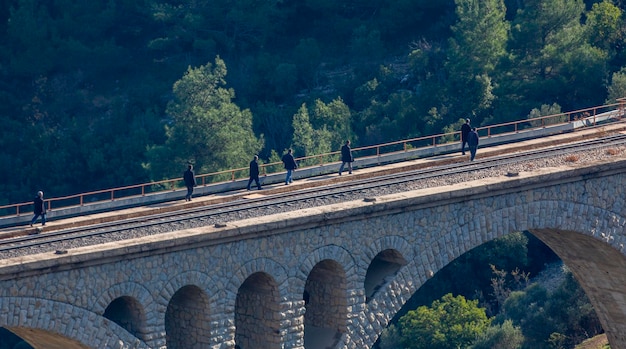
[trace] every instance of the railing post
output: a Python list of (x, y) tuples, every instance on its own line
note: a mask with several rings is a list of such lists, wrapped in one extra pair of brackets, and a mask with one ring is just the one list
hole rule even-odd
[(624, 115), (625, 110), (624, 110), (626, 99), (626, 97), (623, 97), (615, 99), (619, 102), (619, 108), (618, 106), (619, 111), (618, 113), (619, 115), (620, 120)]

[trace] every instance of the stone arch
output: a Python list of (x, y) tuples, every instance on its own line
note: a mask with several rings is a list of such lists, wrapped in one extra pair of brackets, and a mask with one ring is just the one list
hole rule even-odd
[(114, 299), (124, 296), (128, 296), (132, 297), (142, 304), (145, 309), (151, 308), (154, 304), (154, 300), (151, 294), (143, 285), (132, 282), (125, 282), (114, 285), (103, 291), (99, 298), (94, 304), (91, 310), (99, 314), (103, 314), (105, 310)]
[(135, 298), (127, 296), (122, 296), (113, 300), (105, 310), (103, 316), (108, 319), (114, 322), (136, 337), (142, 340), (145, 340), (146, 334), (146, 315), (143, 306)]
[(205, 274), (195, 271), (189, 271), (174, 276), (163, 289), (162, 299), (167, 301), (164, 311), (165, 316), (163, 322), (166, 346), (174, 349), (179, 348), (206, 347), (210, 345), (211, 337), (211, 325), (210, 321), (211, 305), (211, 299), (206, 290), (207, 287), (214, 287), (211, 279)]
[(165, 302), (172, 297), (177, 290), (187, 285), (198, 285), (209, 286), (213, 279), (206, 274), (202, 272), (196, 271), (185, 271), (187, 272), (182, 272), (172, 277), (164, 286), (160, 296), (161, 299), (165, 300)]
[[(555, 251), (572, 271), (596, 309), (611, 343), (626, 343), (626, 336), (620, 324), (626, 323), (626, 312), (622, 311), (626, 298), (620, 290), (626, 289), (626, 275), (621, 276), (626, 268), (626, 219), (612, 211), (586, 204), (555, 200), (541, 200), (529, 203), (512, 205), (489, 211), (485, 214), (477, 214), (437, 236), (432, 237), (434, 243), (428, 244), (429, 249), (421, 252), (405, 267), (401, 269), (395, 280), (377, 295), (371, 311), (384, 314), (390, 314), (389, 318), (380, 319), (372, 315), (364, 315), (365, 321), (356, 328), (372, 328), (379, 334), (401, 307), (429, 276), (435, 273), (461, 255), (480, 245), (513, 232), (528, 231), (532, 233)], [(359, 347), (371, 347), (376, 339), (368, 336), (357, 336), (351, 341), (359, 343)], [(539, 214), (543, 212), (562, 212), (562, 215)], [(449, 221), (454, 221), (455, 217), (450, 217)], [(451, 214), (456, 210), (449, 210)]]
[(355, 260), (351, 253), (344, 248), (336, 245), (328, 245), (319, 248), (303, 256), (300, 263), (300, 268), (296, 276), (300, 279), (300, 284), (295, 286), (303, 289), (308, 276), (313, 268), (320, 262), (327, 259), (335, 261), (341, 265), (346, 274), (346, 280), (350, 288), (358, 288), (358, 280), (357, 265)]
[[(96, 348), (109, 348), (118, 347), (120, 343), (125, 343), (128, 348), (149, 348), (144, 342), (126, 331), (120, 331), (120, 327), (112, 321), (87, 310), (64, 303), (37, 298), (4, 297), (0, 299), (0, 325), (24, 339), (35, 348), (48, 348), (51, 342), (58, 343), (59, 347), (71, 349)], [(28, 317), (23, 315), (29, 313)]]
[[(248, 299), (259, 296), (254, 294), (253, 290), (258, 283), (267, 283), (259, 294), (273, 294), (274, 284), (278, 297), (277, 303), (280, 307), (280, 296), (288, 294), (288, 275), (283, 265), (270, 258), (255, 258), (245, 263), (233, 272), (232, 276), (225, 285), (222, 296), (223, 312), (227, 314), (231, 314), (235, 317), (237, 311), (245, 308), (244, 304), (237, 308), (237, 303), (247, 297)], [(248, 278), (255, 274), (264, 274), (265, 281), (260, 281), (261, 278), (257, 279), (258, 275), (247, 284)], [(244, 286), (243, 293), (246, 295), (240, 297), (241, 286)], [(275, 305), (267, 305), (267, 309), (274, 309)], [(235, 327), (235, 333), (232, 333), (233, 339), (239, 329)], [(225, 324), (229, 332), (232, 324)], [(231, 318), (230, 321), (237, 322), (236, 318)], [(273, 286), (269, 287), (270, 283)]]
[(339, 341), (347, 331), (348, 313), (346, 277), (345, 272), (340, 264), (334, 260), (324, 259), (315, 265), (307, 279), (303, 293), (306, 311), (304, 317), (304, 348), (309, 349), (319, 349), (336, 346)]
[(363, 261), (368, 263), (363, 283), (365, 291), (366, 303), (370, 301), (376, 292), (383, 286), (391, 281), (402, 267), (408, 264), (408, 260), (413, 258), (412, 248), (406, 239), (398, 236), (386, 236), (372, 242), (365, 250)]
[(150, 293), (141, 285), (131, 282), (127, 282), (114, 285), (109, 288), (102, 294), (94, 305), (94, 311), (117, 324), (133, 335), (140, 339), (145, 341), (148, 330), (148, 324), (146, 307), (153, 307), (153, 299)]
[[(352, 255), (343, 248), (335, 245), (328, 245), (320, 248), (308, 254), (300, 265), (300, 273), (304, 273), (305, 278), (301, 288), (305, 306), (304, 323), (304, 348), (312, 349), (341, 346), (340, 342), (345, 340), (348, 321), (348, 306), (353, 304), (349, 304), (348, 289), (356, 289), (356, 264)], [(353, 297), (350, 302), (358, 302), (358, 297)]]
[(382, 237), (373, 241), (364, 249), (364, 253), (365, 263), (368, 264), (379, 253), (384, 250), (391, 249), (396, 250), (407, 260), (412, 260), (414, 257), (414, 251), (412, 245), (404, 237), (396, 235), (391, 235)]
[(288, 275), (284, 267), (279, 263), (269, 258), (257, 258), (247, 262), (235, 271), (229, 281), (225, 291), (226, 305), (227, 309), (225, 311), (229, 313), (234, 310), (236, 297), (240, 287), (250, 275), (259, 272), (263, 272), (271, 276), (278, 286), (279, 291), (281, 295), (287, 294), (288, 282), (287, 284)]
[(626, 268), (626, 256), (603, 240), (576, 232), (567, 230), (549, 229), (533, 229), (529, 231), (549, 246), (563, 261), (568, 267), (588, 297), (594, 307), (610, 343), (626, 343), (626, 334), (623, 329), (626, 318), (623, 308), (626, 303), (626, 296), (622, 293), (626, 288), (626, 276), (624, 272)]
[(230, 284), (234, 287), (230, 290), (237, 290), (244, 281), (252, 274), (258, 272), (264, 272), (272, 276), (272, 277), (278, 284), (282, 284), (286, 281), (288, 276), (284, 266), (270, 258), (257, 258), (248, 261), (234, 272), (232, 277), (230, 280)]
[(237, 348), (246, 349), (277, 349), (281, 347), (280, 324), (280, 296), (277, 284), (273, 277), (265, 272), (254, 272), (242, 283), (238, 290), (235, 306), (235, 342)]

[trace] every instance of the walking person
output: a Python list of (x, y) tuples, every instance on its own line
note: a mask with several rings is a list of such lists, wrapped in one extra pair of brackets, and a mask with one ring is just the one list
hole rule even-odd
[(462, 145), (461, 149), (462, 151), (462, 155), (465, 155), (465, 146), (468, 141), (468, 134), (471, 132), (470, 119), (468, 118), (465, 119), (465, 124), (462, 125), (461, 130), (461, 139)]
[(257, 186), (258, 190), (262, 190), (259, 179), (259, 174), (258, 157), (256, 154), (251, 162), (250, 161), (249, 168), (249, 175), (250, 177), (247, 186), (247, 191), (251, 190), (251, 185), (253, 181), (255, 181)]
[(195, 187), (197, 183), (196, 184), (195, 174), (193, 170), (193, 165), (189, 164), (187, 170), (184, 172), (183, 177), (184, 182), (187, 189), (187, 193), (185, 197), (186, 202), (187, 201), (191, 201), (192, 196), (194, 188)]
[(345, 165), (348, 164), (348, 168), (349, 174), (352, 174), (352, 163), (354, 160), (352, 153), (351, 154), (350, 140), (346, 140), (345, 144), (341, 147), (341, 159), (342, 163), (339, 169), (339, 175), (341, 176)]
[(292, 154), (292, 149), (288, 149), (287, 153), (283, 155), (282, 160), (284, 167), (287, 171), (285, 182), (285, 186), (293, 182), (292, 175), (293, 177), (293, 173), (297, 167), (297, 165), (294, 158)]
[(470, 161), (474, 160), (479, 142), (479, 136), (475, 127), (469, 132), (467, 142), (469, 147), (470, 155)]
[(45, 226), (46, 222), (46, 212), (43, 197), (44, 194), (43, 191), (39, 191), (38, 190), (37, 195), (34, 199), (33, 203), (34, 209), (34, 215), (30, 223), (31, 228), (35, 222), (36, 222), (37, 218), (41, 216), (42, 226)]

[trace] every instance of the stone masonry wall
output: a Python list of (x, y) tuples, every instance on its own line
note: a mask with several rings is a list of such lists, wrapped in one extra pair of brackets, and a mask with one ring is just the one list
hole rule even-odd
[[(545, 234), (563, 236), (552, 243), (565, 245), (576, 238), (582, 252), (585, 246), (593, 246), (594, 251), (584, 255), (564, 256), (566, 265), (588, 263), (597, 269), (594, 282), (607, 282), (613, 289), (587, 287), (591, 299), (601, 303), (595, 304), (613, 347), (626, 347), (626, 277), (623, 272), (626, 214), (624, 161), (579, 169), (563, 168), (511, 177), (496, 178), (437, 189), (426, 189), (378, 198), (375, 202), (353, 202), (327, 207), (302, 210), (297, 215), (287, 214), (229, 223), (226, 228), (198, 228), (152, 237), (152, 241), (124, 241), (102, 246), (72, 250), (65, 256), (41, 255), (10, 261), (0, 261), (0, 326), (46, 330), (76, 340), (92, 348), (166, 348), (165, 313), (176, 292), (190, 284), (206, 296), (206, 326), (198, 327), (208, 333), (209, 349), (235, 348), (237, 332), (236, 324), (237, 308), (237, 296), (241, 295), (240, 304), (257, 304), (271, 310), (266, 327), (278, 326), (271, 335), (253, 334), (273, 347), (303, 349), (307, 306), (303, 299), (307, 279), (320, 262), (330, 260), (342, 271), (322, 270), (324, 276), (342, 275), (340, 291), (322, 287), (319, 291), (343, 309), (326, 308), (326, 316), (344, 314), (336, 323), (345, 325), (337, 348), (356, 349), (369, 348), (396, 312), (429, 277), (454, 259), (478, 245), (515, 231), (540, 230)], [(132, 297), (142, 305), (145, 312), (145, 341), (138, 340), (111, 321), (101, 317), (108, 304), (121, 296)], [(408, 262), (389, 283), (384, 285), (367, 304), (364, 285), (368, 267), (377, 254), (390, 248)], [(240, 288), (255, 272), (267, 275), (274, 287), (274, 293), (265, 297), (240, 292)], [(576, 275), (580, 278), (592, 277), (581, 267)], [(311, 314), (323, 314), (325, 309), (317, 308)], [(585, 239), (591, 239), (599, 244), (584, 244)], [(602, 297), (601, 292), (611, 293), (611, 297)], [(601, 255), (610, 255), (613, 262)]]

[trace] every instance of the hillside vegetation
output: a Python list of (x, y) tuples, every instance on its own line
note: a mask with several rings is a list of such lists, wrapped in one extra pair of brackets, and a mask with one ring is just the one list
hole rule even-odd
[(603, 332), (599, 319), (584, 292), (568, 269), (548, 247), (528, 232), (510, 234), (484, 244), (464, 254), (447, 265), (421, 286), (395, 317), (390, 326), (383, 331), (375, 349), (459, 349), (574, 349), (581, 343), (592, 344), (586, 340)]
[(475, 126), (602, 104), (625, 95), (626, 85), (623, 1), (565, 0), (405, 0), (393, 1), (371, 0), (332, 1), (324, 0), (213, 0), (209, 1), (111, 0), (69, 1), (3, 0), (0, 5), (0, 116), (2, 123), (0, 142), (0, 205), (29, 200), (40, 188), (50, 197), (180, 176), (187, 162), (195, 163), (198, 174), (246, 165), (255, 152), (265, 161), (276, 158), (290, 146), (298, 157), (338, 149), (346, 138), (359, 146), (458, 129), (461, 120), (469, 116)]

